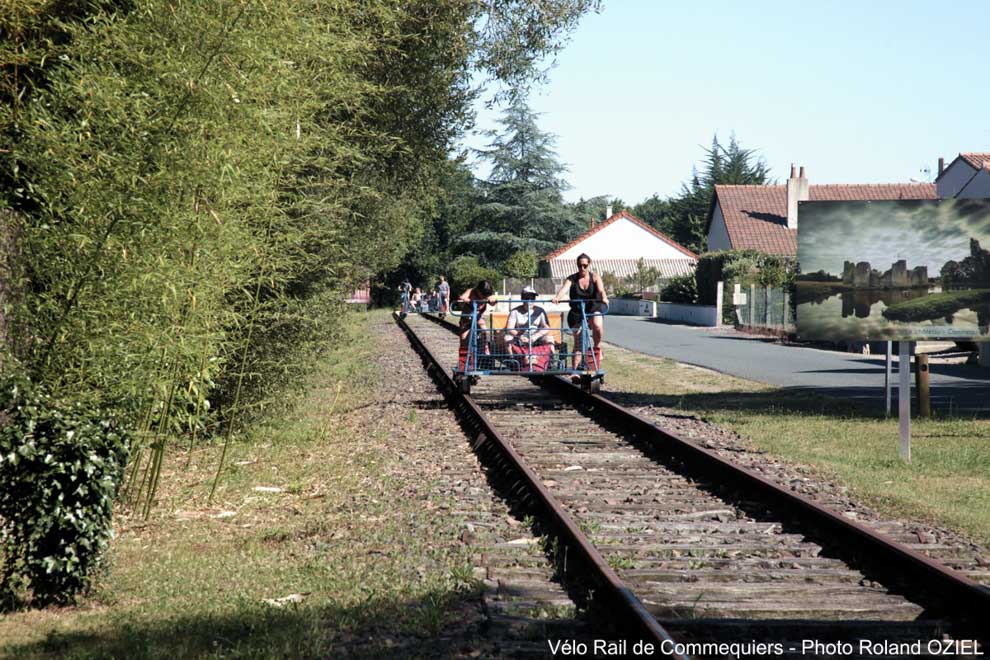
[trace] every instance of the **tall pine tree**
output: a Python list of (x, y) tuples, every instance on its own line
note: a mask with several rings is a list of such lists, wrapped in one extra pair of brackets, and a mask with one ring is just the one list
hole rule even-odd
[(716, 184), (761, 185), (770, 182), (768, 164), (751, 149), (743, 149), (733, 134), (728, 145), (723, 146), (714, 135), (710, 149), (705, 150), (704, 170), (700, 174), (695, 168), (689, 183), (683, 184), (679, 195), (670, 199), (668, 203), (669, 220), (660, 224), (661, 228), (666, 227), (674, 239), (698, 253), (705, 250), (707, 237), (705, 233), (705, 227)]
[(555, 136), (540, 130), (537, 124), (537, 116), (520, 97), (511, 102), (500, 121), (501, 130), (486, 133), (491, 140), (487, 148), (476, 153), (491, 164), (491, 173), (488, 179), (479, 183), (480, 197), (470, 230), (457, 241), (457, 247), (464, 252), (476, 255), (487, 265), (500, 268), (510, 256), (521, 251), (541, 254), (551, 250), (577, 233), (581, 228), (563, 201), (562, 192), (569, 187), (562, 175), (566, 169), (558, 160), (554, 148)]

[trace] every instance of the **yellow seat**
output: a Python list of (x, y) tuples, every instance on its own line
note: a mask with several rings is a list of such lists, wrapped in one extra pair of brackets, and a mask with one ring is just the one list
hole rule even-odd
[[(552, 329), (550, 334), (558, 345), (563, 342), (563, 333), (561, 329), (565, 322), (565, 314), (561, 312), (559, 313), (547, 313), (549, 323)], [(509, 316), (509, 312), (489, 312), (487, 321), (490, 329), (501, 330), (505, 329)]]

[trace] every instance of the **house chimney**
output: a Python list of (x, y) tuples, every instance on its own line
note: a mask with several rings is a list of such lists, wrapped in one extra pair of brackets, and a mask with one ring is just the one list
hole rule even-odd
[(938, 176), (941, 176), (944, 170), (944, 157), (939, 157), (938, 160)]
[(611, 204), (609, 204), (606, 209), (606, 213), (605, 220), (610, 219), (613, 213), (613, 208)]
[(808, 201), (810, 197), (810, 189), (808, 180), (805, 176), (805, 170), (804, 166), (800, 166), (800, 174), (795, 176), (796, 167), (792, 164), (791, 167), (791, 175), (786, 184), (787, 200), (787, 227), (790, 229), (797, 229), (798, 223), (798, 201)]
[(590, 219), (590, 228), (593, 229), (596, 225), (596, 221), (594, 216), (593, 215)]

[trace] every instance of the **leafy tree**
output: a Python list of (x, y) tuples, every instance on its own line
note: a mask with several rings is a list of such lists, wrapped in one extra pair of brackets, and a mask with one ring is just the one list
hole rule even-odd
[(460, 292), (476, 285), (479, 281), (487, 280), (497, 287), (501, 276), (499, 272), (493, 269), (483, 266), (476, 256), (463, 255), (454, 259), (449, 266), (452, 291), (452, 298), (458, 296)]
[(404, 257), (400, 265), (385, 275), (381, 283), (390, 295), (384, 297), (389, 300), (397, 294), (397, 287), (404, 277), (415, 285), (429, 286), (442, 274), (447, 274), (450, 262), (456, 255), (453, 249), (454, 242), (470, 227), (475, 211), (478, 195), (474, 175), (461, 157), (446, 161), (438, 180), (439, 188), (436, 205), (430, 218), (425, 221), (420, 238)]
[[(587, 230), (592, 219), (597, 223), (607, 220), (606, 214), (609, 206), (611, 206), (613, 214), (618, 213), (627, 208), (626, 204), (619, 198), (614, 198), (607, 195), (601, 195), (586, 199), (582, 199), (569, 205), (576, 225), (580, 226), (580, 231)], [(570, 240), (574, 236), (569, 236), (566, 240)]]
[(541, 60), (560, 51), (564, 45), (564, 38), (577, 24), (582, 15), (590, 11), (600, 11), (602, 0), (471, 0), (473, 37), (481, 45), (477, 48), (476, 67), (503, 85), (495, 101), (524, 98), (533, 82), (545, 82), (548, 69), (539, 69)]
[(661, 198), (655, 192), (652, 196), (632, 207), (631, 213), (662, 233), (673, 236), (673, 218), (670, 208), (670, 202)]
[(643, 258), (637, 260), (636, 270), (633, 276), (633, 280), (639, 291), (641, 292), (651, 286), (655, 285), (659, 279), (661, 274), (659, 270), (653, 267), (647, 267)]
[(514, 253), (507, 259), (502, 270), (508, 277), (519, 278), (526, 278), (535, 277), (537, 273), (538, 262), (539, 256), (532, 252), (522, 250)]

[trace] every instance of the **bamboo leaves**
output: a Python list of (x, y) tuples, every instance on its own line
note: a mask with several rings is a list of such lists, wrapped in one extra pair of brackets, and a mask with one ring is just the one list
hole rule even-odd
[(306, 356), (332, 342), (344, 292), (397, 265), (435, 209), (448, 152), (469, 121), (471, 57), (479, 39), (474, 28), (485, 4), (458, 0), (385, 1), (254, 0), (91, 2), (74, 14), (71, 4), (30, 1), (0, 14), (0, 29), (18, 37), (14, 44), (0, 44), (0, 64), (25, 61), (15, 77), (0, 69), (0, 97), (18, 102), (0, 109), (0, 131), (13, 148), (0, 156), (4, 185), (0, 206), (13, 208), (25, 219), (18, 241), (28, 291), (11, 310), (20, 361), (61, 394), (123, 409), (138, 437), (127, 481), (127, 497), (144, 516), (152, 509), (165, 451), (179, 437), (189, 447), (222, 429), (225, 448), (253, 416), (285, 405), (287, 386), (306, 372)]

